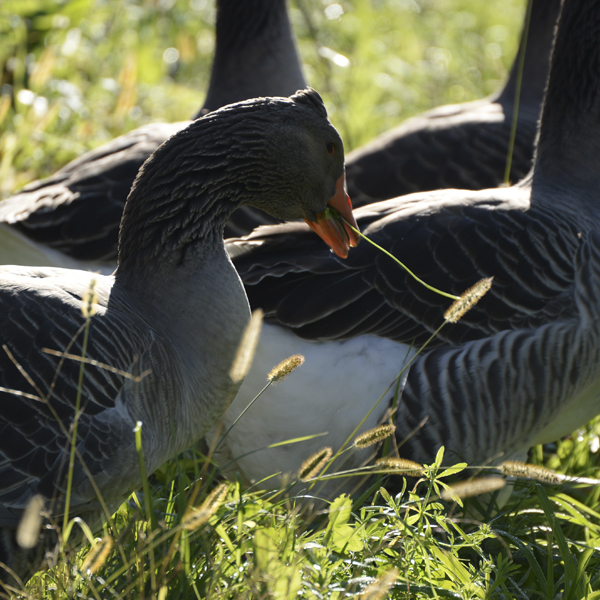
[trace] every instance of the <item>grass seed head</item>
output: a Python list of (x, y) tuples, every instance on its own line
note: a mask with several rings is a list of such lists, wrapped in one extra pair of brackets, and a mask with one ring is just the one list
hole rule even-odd
[(86, 557), (82, 569), (82, 573), (96, 573), (104, 564), (113, 547), (114, 543), (112, 537), (107, 536), (96, 541), (97, 542), (92, 548)]
[(363, 591), (359, 597), (360, 600), (379, 600), (385, 598), (398, 577), (398, 570), (394, 568), (382, 574), (376, 581), (372, 583)]
[(395, 432), (396, 427), (393, 425), (381, 425), (370, 430), (356, 437), (353, 444), (355, 448), (362, 449), (378, 443), (384, 440)]
[(331, 447), (325, 447), (316, 452), (303, 462), (298, 472), (297, 478), (302, 481), (306, 481), (315, 477), (319, 474), (333, 454)]
[(467, 312), (477, 304), (477, 303), (487, 292), (491, 288), (493, 277), (482, 279), (477, 283), (462, 294), (458, 300), (456, 300), (444, 314), (444, 319), (451, 323), (455, 323)]
[(96, 289), (97, 281), (95, 278), (92, 278), (89, 285), (88, 289), (82, 298), (82, 302), (81, 309), (84, 318), (90, 318), (95, 315), (97, 311), (98, 297)]
[(182, 528), (189, 531), (193, 531), (198, 529), (208, 521), (212, 515), (214, 515), (225, 499), (229, 488), (227, 483), (221, 483), (210, 493), (200, 507), (192, 509), (189, 513), (185, 515), (182, 524)]
[(400, 459), (389, 457), (385, 457), (377, 460), (375, 464), (378, 470), (384, 470), (394, 474), (411, 476), (414, 477), (421, 477), (424, 473), (423, 465), (407, 459)]
[(520, 477), (532, 479), (549, 484), (557, 484), (561, 483), (560, 477), (555, 473), (549, 469), (539, 466), (526, 463), (519, 461), (509, 460), (502, 463), (501, 462), (500, 469), (503, 475), (507, 476)]
[(305, 360), (304, 355), (293, 355), (284, 360), (271, 370), (267, 377), (268, 381), (275, 383), (282, 380), (303, 364)]
[(16, 536), (16, 541), (21, 548), (28, 549), (32, 549), (36, 547), (38, 543), (42, 521), (42, 512), (44, 509), (44, 500), (41, 495), (37, 494), (30, 498), (18, 526)]
[(461, 482), (451, 485), (448, 489), (444, 489), (441, 493), (441, 499), (448, 501), (458, 498), (462, 499), (496, 491), (505, 486), (506, 482), (504, 478), (492, 476)]
[(250, 320), (245, 329), (237, 349), (235, 357), (230, 370), (230, 377), (234, 383), (239, 383), (244, 379), (250, 368), (255, 354), (262, 326), (263, 316), (263, 311), (258, 309), (253, 312)]

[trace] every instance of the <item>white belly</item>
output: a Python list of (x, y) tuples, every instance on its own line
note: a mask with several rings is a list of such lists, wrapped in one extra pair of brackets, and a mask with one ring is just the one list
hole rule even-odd
[[(247, 482), (253, 483), (277, 475), (262, 483), (261, 487), (278, 487), (288, 474), (296, 473), (304, 460), (327, 445), (337, 451), (398, 375), (410, 356), (408, 346), (373, 336), (362, 336), (343, 342), (307, 342), (278, 326), (265, 323), (251, 370), (246, 377), (236, 398), (222, 418), (221, 436), (267, 382), (267, 374), (273, 367), (292, 354), (305, 355), (305, 363), (284, 380), (271, 386), (239, 421), (225, 439), (215, 456), (221, 468), (237, 457), (236, 465), (225, 468), (225, 473), (239, 472)], [(364, 431), (376, 426), (383, 418), (393, 394), (393, 387), (376, 407), (359, 430)], [(368, 457), (368, 451), (344, 453), (344, 469), (358, 466)], [(309, 440), (268, 449), (269, 445), (308, 435), (320, 435)], [(340, 462), (336, 470), (343, 468)]]
[(585, 388), (580, 394), (567, 404), (563, 410), (540, 432), (536, 435), (531, 445), (543, 444), (555, 441), (571, 433), (600, 414), (600, 374), (598, 374), (598, 378)]

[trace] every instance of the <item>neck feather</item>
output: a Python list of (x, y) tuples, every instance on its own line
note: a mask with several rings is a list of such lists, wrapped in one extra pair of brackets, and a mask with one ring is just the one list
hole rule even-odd
[(528, 31), (523, 30), (518, 51), (512, 66), (506, 85), (498, 97), (498, 101), (506, 107), (512, 107), (514, 103), (520, 64), (522, 54), (525, 52), (520, 99), (520, 111), (533, 110), (538, 115), (541, 108), (548, 77), (549, 66), (557, 19), (560, 11), (561, 0), (529, 0), (526, 10), (531, 12)]
[(600, 183), (600, 171), (596, 160), (600, 153), (600, 47), (598, 40), (600, 33), (600, 3), (587, 0), (567, 0), (563, 6), (554, 48), (547, 92), (542, 113), (539, 137), (534, 170), (534, 181), (540, 178), (554, 185), (581, 191), (592, 190), (595, 197)]
[(207, 98), (199, 115), (228, 104), (255, 97), (276, 96), (288, 96), (306, 87), (293, 34), (288, 17), (285, 0), (220, 0), (217, 4), (216, 47)]
[(183, 266), (193, 269), (200, 266), (206, 257), (221, 247), (224, 227), (231, 213), (240, 205), (260, 200), (260, 190), (271, 183), (264, 167), (265, 159), (260, 128), (268, 128), (268, 113), (264, 122), (255, 116), (250, 121), (244, 118), (243, 110), (228, 120), (228, 128), (224, 131), (212, 114), (186, 128), (165, 142), (145, 164), (138, 175), (125, 207), (119, 237), (119, 267), (116, 275), (118, 281), (142, 282), (167, 276)]

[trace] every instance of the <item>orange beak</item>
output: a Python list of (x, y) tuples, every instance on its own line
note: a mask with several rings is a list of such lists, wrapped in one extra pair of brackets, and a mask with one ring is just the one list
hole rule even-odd
[(341, 218), (358, 230), (358, 226), (353, 215), (351, 201), (345, 190), (345, 173), (336, 181), (336, 193), (328, 202), (328, 208), (317, 216), (317, 222), (305, 220), (308, 225), (326, 242), (339, 257), (347, 258), (350, 247), (356, 247), (359, 242), (359, 235), (350, 228)]

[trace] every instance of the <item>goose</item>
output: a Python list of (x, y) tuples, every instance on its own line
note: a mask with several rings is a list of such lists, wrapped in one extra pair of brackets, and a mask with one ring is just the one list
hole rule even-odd
[[(95, 530), (103, 520), (96, 488), (111, 513), (141, 482), (133, 432), (136, 422), (143, 422), (143, 455), (148, 473), (201, 438), (221, 413), (236, 386), (229, 371), (250, 312), (244, 290), (223, 246), (223, 230), (230, 212), (249, 202), (281, 218), (304, 218), (342, 256), (357, 239), (337, 215), (355, 224), (344, 185), (344, 154), (342, 141), (329, 121), (319, 94), (308, 89), (288, 98), (263, 98), (231, 105), (200, 118), (161, 145), (143, 167), (128, 198), (121, 225), (118, 269), (111, 277), (71, 269), (6, 266), (0, 268), (0, 329), (2, 336), (0, 368), (0, 561), (21, 575), (28, 572), (27, 559), (15, 544), (14, 530), (31, 496), (41, 494), (51, 515), (62, 518), (69, 444), (77, 399), (80, 363), (44, 352), (44, 347), (82, 357), (84, 340), (82, 307), (89, 305), (89, 289), (93, 287), (93, 311), (85, 356), (96, 362), (85, 365), (77, 430), (77, 450), (68, 517), (80, 516)], [(124, 376), (146, 373), (140, 381)]]
[[(69, 163), (49, 178), (31, 183), (21, 191), (0, 204), (0, 264), (40, 265), (97, 270), (109, 275), (116, 267), (118, 231), (124, 204), (139, 168), (160, 144), (191, 122), (153, 123), (145, 125), (91, 151)], [(288, 96), (306, 86), (287, 12), (286, 0), (217, 0), (216, 45), (208, 92), (203, 106), (193, 118), (231, 103), (262, 96)], [(260, 218), (261, 222), (273, 222), (261, 211), (250, 212), (246, 209), (236, 216), (237, 225), (227, 226), (227, 237), (249, 233), (255, 226), (254, 219)]]
[[(476, 191), (453, 189), (414, 194), (357, 208), (354, 213), (363, 234), (403, 261), (421, 280), (457, 296), (483, 278), (494, 277), (490, 291), (455, 324), (446, 324), (421, 354), (414, 356), (441, 324), (451, 301), (424, 288), (388, 257), (365, 241), (343, 262), (314, 244), (306, 227), (296, 224), (263, 227), (244, 239), (228, 241), (252, 308), (263, 308), (266, 320), (253, 364), (237, 396), (208, 438), (219, 436), (216, 459), (229, 475), (237, 472), (245, 482), (275, 488), (286, 474), (295, 474), (303, 460), (326, 445), (337, 451), (375, 405), (362, 430), (377, 426), (390, 410), (394, 389), (388, 390), (404, 366), (415, 357), (403, 380), (394, 419), (400, 457), (431, 464), (441, 446), (445, 447), (445, 464), (464, 461), (475, 466), (508, 459), (523, 459), (531, 445), (550, 442), (570, 433), (600, 412), (600, 309), (597, 299), (600, 170), (596, 163), (600, 142), (600, 3), (566, 0), (559, 24), (532, 172), (516, 186)], [(306, 362), (285, 380), (267, 389), (227, 434), (222, 437), (265, 384), (268, 370), (292, 354), (304, 354)], [(367, 456), (368, 451), (347, 453), (344, 468), (356, 468)], [(265, 449), (273, 444), (310, 435), (319, 436), (307, 441)]]
[(518, 77), (519, 57), (525, 52), (516, 135), (510, 173), (510, 181), (516, 182), (522, 179), (530, 169), (538, 120), (546, 85), (550, 55), (560, 0), (528, 0), (531, 11), (530, 25), (527, 37), (524, 26), (517, 55), (504, 87), (488, 98), (462, 104), (441, 106), (410, 119), (347, 155), (347, 178), (349, 193), (355, 207), (416, 192), (450, 188), (469, 189), (475, 190), (496, 187), (504, 180)]
[[(146, 125), (78, 158), (49, 178), (29, 184), (24, 190), (0, 204), (0, 264), (46, 265), (95, 270), (108, 274), (116, 267), (118, 223), (127, 194), (140, 165), (160, 143), (188, 123)], [(413, 191), (459, 186), (475, 189), (496, 185), (502, 180), (517, 75), (516, 60), (503, 91), (487, 99), (462, 105), (438, 108), (410, 121), (385, 136), (350, 154), (347, 161), (347, 184), (355, 206)], [(261, 95), (288, 95), (306, 86), (284, 0), (237, 2), (233, 0), (220, 0), (217, 4), (216, 49), (207, 98), (200, 114), (231, 102)], [(537, 119), (545, 85), (548, 59), (559, 0), (532, 0), (532, 25), (528, 40), (518, 129), (511, 177), (517, 181), (529, 168)], [(255, 207), (243, 207), (233, 214), (225, 230), (226, 237), (238, 237), (247, 234), (260, 225), (278, 221)]]

